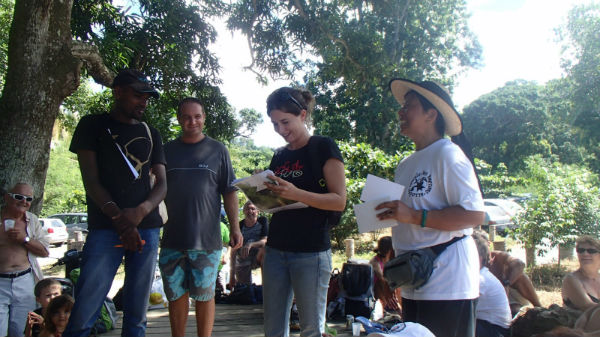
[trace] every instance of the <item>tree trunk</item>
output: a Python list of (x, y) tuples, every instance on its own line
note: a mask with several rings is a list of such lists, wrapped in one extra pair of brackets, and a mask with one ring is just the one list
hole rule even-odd
[(526, 264), (528, 267), (532, 267), (535, 266), (535, 246), (531, 246), (527, 245), (525, 248), (526, 254)]
[(62, 103), (78, 87), (82, 62), (71, 54), (71, 29), (70, 24), (72, 0), (17, 0), (10, 32), (8, 51), (8, 67), (4, 87), (0, 101), (0, 124), (3, 128), (0, 138), (0, 188), (5, 190), (18, 182), (27, 182), (33, 186), (36, 195), (31, 210), (36, 213), (40, 212), (48, 161), (52, 129)]

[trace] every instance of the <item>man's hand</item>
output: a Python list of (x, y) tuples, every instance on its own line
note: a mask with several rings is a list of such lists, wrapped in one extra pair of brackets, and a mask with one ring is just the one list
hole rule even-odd
[(126, 208), (122, 209), (120, 213), (116, 216), (112, 218), (114, 224), (118, 230), (121, 228), (123, 229), (131, 227), (137, 227), (142, 220), (145, 216), (141, 208), (137, 207), (135, 208)]
[(6, 231), (6, 233), (7, 237), (11, 240), (16, 243), (23, 243), (27, 235), (24, 229), (20, 228), (13, 228)]
[(136, 251), (141, 252), (144, 244), (138, 231), (136, 227), (131, 227), (120, 234), (120, 238), (123, 243), (123, 248), (127, 250)]
[(230, 233), (230, 245), (232, 249), (236, 249), (242, 247), (243, 243), (243, 237), (238, 227), (236, 231), (235, 227)]

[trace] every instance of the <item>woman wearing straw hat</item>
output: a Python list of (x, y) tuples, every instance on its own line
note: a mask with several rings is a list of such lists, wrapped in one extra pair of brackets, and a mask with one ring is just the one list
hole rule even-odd
[[(406, 79), (393, 79), (390, 83), (390, 88), (395, 98), (402, 106), (398, 113), (401, 134), (409, 138), (415, 143), (416, 151), (410, 156), (401, 161), (395, 173), (395, 181), (405, 186), (405, 192), (400, 199), (379, 204), (376, 209), (380, 211), (379, 219), (395, 219), (399, 224), (392, 229), (393, 245), (397, 256), (405, 252), (447, 243), (447, 248), (434, 260), (432, 273), (427, 283), (418, 288), (402, 287), (402, 307), (405, 320), (423, 324), (437, 336), (475, 336), (475, 312), (476, 300), (479, 294), (479, 261), (477, 249), (471, 235), (472, 229), (484, 221), (483, 202), (476, 174), (472, 162), (465, 153), (469, 153), (462, 129), (462, 123), (449, 95), (443, 87), (431, 81), (417, 83)], [(452, 141), (443, 135), (453, 136)]]

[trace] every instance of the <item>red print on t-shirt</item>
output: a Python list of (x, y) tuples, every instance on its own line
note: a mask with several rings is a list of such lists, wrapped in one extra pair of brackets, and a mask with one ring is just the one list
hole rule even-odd
[(303, 173), (302, 168), (303, 170), (304, 165), (300, 164), (299, 160), (298, 159), (295, 163), (291, 164), (290, 165), (290, 161), (285, 161), (284, 164), (275, 168), (274, 172), (276, 176), (284, 178), (290, 177), (295, 178), (300, 177)]

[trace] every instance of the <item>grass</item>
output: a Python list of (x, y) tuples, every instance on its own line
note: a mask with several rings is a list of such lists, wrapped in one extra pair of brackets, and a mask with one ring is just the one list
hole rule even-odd
[[(63, 265), (57, 266), (51, 265), (47, 265), (42, 268), (43, 273), (45, 277), (57, 277), (64, 278), (65, 276), (65, 266)], [(124, 271), (124, 267), (123, 262), (119, 267), (116, 274), (115, 279), (120, 280), (124, 280), (125, 275)]]

